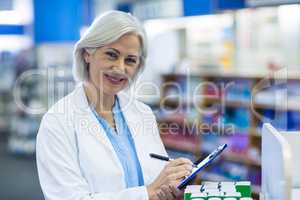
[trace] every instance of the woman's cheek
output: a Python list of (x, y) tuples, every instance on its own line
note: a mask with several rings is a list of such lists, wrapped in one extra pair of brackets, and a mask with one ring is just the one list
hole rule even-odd
[(128, 71), (130, 72), (128, 74), (130, 79), (133, 80), (137, 74), (138, 70), (136, 69), (132, 69)]
[(92, 81), (97, 84), (99, 84), (103, 81), (102, 74), (101, 72), (97, 71), (91, 71), (90, 77), (91, 76), (92, 77)]

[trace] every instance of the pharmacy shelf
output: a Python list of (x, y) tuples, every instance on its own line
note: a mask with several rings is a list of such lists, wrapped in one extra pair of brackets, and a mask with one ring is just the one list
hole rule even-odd
[[(164, 98), (173, 93), (172, 87), (162, 87), (160, 105), (172, 108), (180, 108), (178, 115), (174, 113), (168, 116), (166, 113), (160, 113), (162, 114), (158, 121), (160, 123), (175, 123), (180, 126), (191, 127), (200, 126), (203, 124), (212, 124), (224, 120), (225, 123), (235, 123), (236, 133), (241, 134), (245, 134), (248, 143), (242, 151), (237, 151), (226, 153), (220, 157), (222, 160), (234, 163), (241, 164), (249, 170), (259, 171), (261, 167), (260, 159), (261, 145), (261, 138), (260, 129), (257, 128), (261, 126), (259, 117), (257, 117), (256, 112), (261, 112), (265, 113), (264, 109), (269, 110), (288, 111), (300, 112), (298, 97), (294, 95), (288, 103), (287, 107), (275, 105), (270, 102), (264, 102), (259, 99), (265, 100), (270, 92), (260, 91), (259, 96), (255, 96), (251, 99), (250, 91), (255, 91), (257, 84), (262, 84), (262, 81), (272, 85), (278, 80), (284, 83), (292, 84), (292, 88), (297, 88), (298, 83), (300, 86), (300, 73), (296, 74), (294, 73), (288, 74), (288, 78), (283, 76), (279, 77), (272, 74), (244, 74), (216, 72), (202, 72), (199, 74), (188, 75), (184, 74), (166, 74), (162, 76), (162, 83), (169, 83), (174, 82), (181, 85), (183, 89), (182, 99), (170, 99), (164, 100)], [(208, 81), (216, 84), (218, 89), (228, 83), (235, 83), (232, 87), (228, 87), (225, 92), (220, 90), (216, 92), (211, 87), (202, 87), (199, 91), (199, 97), (196, 103), (187, 98), (192, 92), (193, 87), (186, 86), (195, 86), (199, 83)], [(220, 113), (216, 115), (206, 115), (200, 112), (197, 108), (211, 108), (222, 109), (230, 113)], [(184, 113), (186, 106), (193, 107), (198, 113), (196, 123), (190, 120), (188, 113)], [(202, 141), (209, 140), (212, 144), (227, 140), (227, 138), (214, 139), (214, 137), (208, 138), (204, 138), (206, 134), (198, 134)], [(218, 176), (215, 174), (205, 176), (211, 180), (223, 180), (227, 177)], [(177, 148), (182, 149), (180, 142), (175, 145), (170, 141), (165, 145), (175, 149)], [(221, 134), (227, 129), (219, 129), (215, 132), (221, 136), (229, 137), (237, 135)], [(259, 185), (253, 187), (254, 193), (258, 196), (260, 188)], [(242, 117), (247, 117), (246, 121), (242, 122), (238, 120)], [(244, 150), (251, 153), (251, 157), (245, 154)], [(211, 131), (212, 127), (207, 127)], [(205, 150), (201, 149), (202, 154)], [(297, 92), (291, 92), (297, 95)]]
[[(228, 151), (221, 154), (220, 160), (224, 160), (232, 162), (244, 164), (248, 165), (252, 167), (259, 168), (261, 167), (261, 163), (259, 161), (255, 160), (254, 160), (248, 156), (247, 157), (247, 152), (241, 153), (237, 153)], [(212, 152), (203, 151), (201, 152), (205, 155), (207, 155)]]
[(280, 111), (298, 111), (299, 113), (300, 109), (299, 104), (288, 104), (288, 106), (284, 106), (278, 105), (267, 103), (256, 103), (255, 106), (255, 108), (262, 109), (272, 109)]
[(258, 161), (254, 160), (250, 158), (246, 155), (241, 154), (237, 153), (229, 152), (231, 153), (224, 153), (224, 155), (222, 155), (222, 158), (229, 161), (240, 163), (247, 164), (247, 165), (259, 168), (261, 167), (261, 163)]
[[(201, 132), (196, 132), (198, 135), (203, 133), (207, 133), (212, 131), (222, 136), (228, 136), (228, 137), (236, 135), (237, 134), (229, 134), (225, 132), (228, 125), (220, 126), (211, 125), (211, 126), (201, 124), (201, 119), (199, 118), (195, 118), (195, 121), (187, 120), (186, 118), (182, 117), (178, 117), (174, 115), (175, 116), (169, 117), (157, 118), (157, 122), (159, 126), (163, 126), (165, 124), (175, 124), (181, 127), (183, 127), (187, 128), (191, 130), (197, 130)], [(246, 134), (251, 136), (260, 137), (260, 135), (254, 132), (254, 129), (243, 129), (237, 128), (236, 131), (238, 133), (242, 132), (245, 134), (239, 134), (237, 135), (242, 135)]]
[[(276, 78), (276, 80), (289, 81), (299, 81), (300, 79), (300, 72), (299, 70), (296, 72), (288, 71), (288, 74), (284, 74), (280, 76), (281, 75), (275, 74), (255, 73), (240, 73), (232, 72), (216, 71), (212, 72), (208, 71), (199, 71), (199, 73), (196, 72), (192, 74), (189, 74), (189, 77), (196, 78), (200, 77), (201, 78), (211, 78), (216, 79), (214, 78), (233, 79), (258, 79), (260, 80), (265, 79), (269, 79), (274, 80), (272, 79)], [(170, 79), (178, 77), (186, 77), (187, 75), (188, 74), (177, 73), (173, 73), (171, 74), (163, 74), (161, 75), (165, 78)]]
[[(222, 104), (226, 107), (235, 108), (241, 108), (258, 109), (275, 109), (281, 111), (288, 111), (286, 110), (293, 111), (300, 111), (300, 109), (299, 104), (293, 103), (295, 104), (290, 104), (286, 106), (277, 105), (269, 103), (261, 103), (255, 102), (252, 106), (252, 102), (242, 101), (238, 101), (228, 100), (224, 99), (224, 104)], [(216, 103), (220, 104), (222, 103), (221, 97), (215, 98), (217, 97), (204, 97), (201, 101), (197, 102), (189, 101), (190, 102), (184, 101), (180, 101), (175, 99), (169, 100), (165, 100), (163, 103), (161, 102), (162, 105), (173, 107), (186, 106), (190, 106), (190, 107), (194, 106), (201, 107), (201, 102), (205, 101), (207, 105), (208, 103), (212, 104)]]
[(192, 126), (195, 121), (196, 121), (200, 120), (196, 118), (194, 122), (193, 121), (189, 120), (186, 119), (186, 117), (178, 116), (177, 117), (175, 113), (173, 116), (163, 117), (157, 117), (157, 121), (159, 124), (162, 123), (176, 123), (180, 125), (185, 125)]
[(200, 141), (198, 136), (190, 135), (192, 136), (187, 136), (179, 134), (161, 133), (160, 135), (162, 140), (164, 144), (167, 149), (183, 151), (191, 153), (195, 153), (193, 154), (198, 155), (200, 154)]
[(177, 98), (171, 98), (173, 99), (168, 99), (160, 102), (161, 105), (169, 106), (171, 107), (186, 106), (193, 106), (197, 105), (196, 106), (200, 104), (197, 102), (193, 102), (192, 100), (188, 101), (184, 100), (185, 101), (181, 101)]

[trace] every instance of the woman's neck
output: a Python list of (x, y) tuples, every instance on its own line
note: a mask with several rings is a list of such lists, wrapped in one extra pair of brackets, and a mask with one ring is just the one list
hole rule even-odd
[(102, 92), (97, 88), (95, 86), (88, 82), (85, 82), (84, 84), (84, 88), (89, 104), (93, 106), (97, 112), (98, 113), (105, 114), (110, 113), (112, 112), (112, 108), (115, 100), (115, 96), (113, 95), (109, 95)]

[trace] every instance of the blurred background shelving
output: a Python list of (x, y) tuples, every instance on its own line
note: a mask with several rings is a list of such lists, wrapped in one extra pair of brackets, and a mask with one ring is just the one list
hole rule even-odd
[[(48, 108), (74, 88), (75, 84), (72, 77), (72, 50), (75, 43), (97, 15), (109, 10), (116, 9), (131, 13), (141, 20), (148, 35), (148, 57), (144, 71), (132, 88), (133, 94), (152, 107), (156, 117), (163, 141), (171, 157), (183, 156), (194, 160), (205, 156), (219, 144), (228, 143), (230, 148), (216, 162), (201, 173), (196, 181), (205, 180), (221, 181), (228, 180), (250, 180), (253, 186), (253, 196), (258, 199), (261, 181), (261, 127), (264, 122), (271, 122), (278, 130), (300, 130), (300, 24), (300, 5), (298, 0), (275, 1), (263, 0), (126, 0), (51, 0), (0, 0), (0, 175), (11, 181), (0, 181), (0, 199), (19, 199), (25, 196), (29, 199), (41, 199), (41, 192), (38, 183), (34, 158), (35, 148), (35, 139), (41, 118)], [(18, 177), (24, 177), (25, 184), (20, 181)], [(18, 186), (17, 192), (9, 190)], [(25, 76), (34, 73), (29, 79)]]
[[(198, 176), (202, 180), (234, 180), (238, 181), (245, 180), (250, 180), (254, 186), (253, 189), (253, 197), (258, 198), (260, 190), (261, 178), (261, 130), (262, 122), (267, 120), (286, 130), (299, 130), (300, 121), (298, 117), (298, 109), (292, 109), (286, 106), (286, 101), (277, 101), (275, 105), (270, 95), (273, 96), (279, 91), (278, 87), (284, 88), (290, 99), (299, 99), (300, 95), (297, 91), (300, 85), (300, 81), (293, 78), (287, 78), (284, 82), (279, 85), (274, 83), (274, 77), (269, 76), (265, 78), (261, 76), (252, 76), (248, 77), (236, 75), (229, 76), (202, 74), (195, 75), (173, 74), (162, 75), (161, 99), (158, 103), (160, 109), (155, 108), (162, 139), (167, 148), (173, 156), (177, 157), (185, 154), (194, 160), (207, 156), (219, 144), (227, 143), (229, 148), (214, 165), (209, 167), (202, 173)], [(193, 82), (196, 82), (199, 87), (195, 90)], [(198, 95), (200, 98), (188, 99), (192, 96), (194, 97)], [(280, 118), (276, 117), (275, 114), (281, 114)], [(262, 102), (265, 98), (269, 102)], [(261, 90), (264, 86), (269, 88)], [(191, 92), (196, 92), (191, 95)]]

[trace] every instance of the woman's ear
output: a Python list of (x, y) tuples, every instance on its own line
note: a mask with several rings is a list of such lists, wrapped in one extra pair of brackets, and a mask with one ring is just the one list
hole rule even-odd
[(86, 63), (90, 63), (90, 54), (86, 51), (88, 50), (84, 49), (83, 56), (84, 60)]

